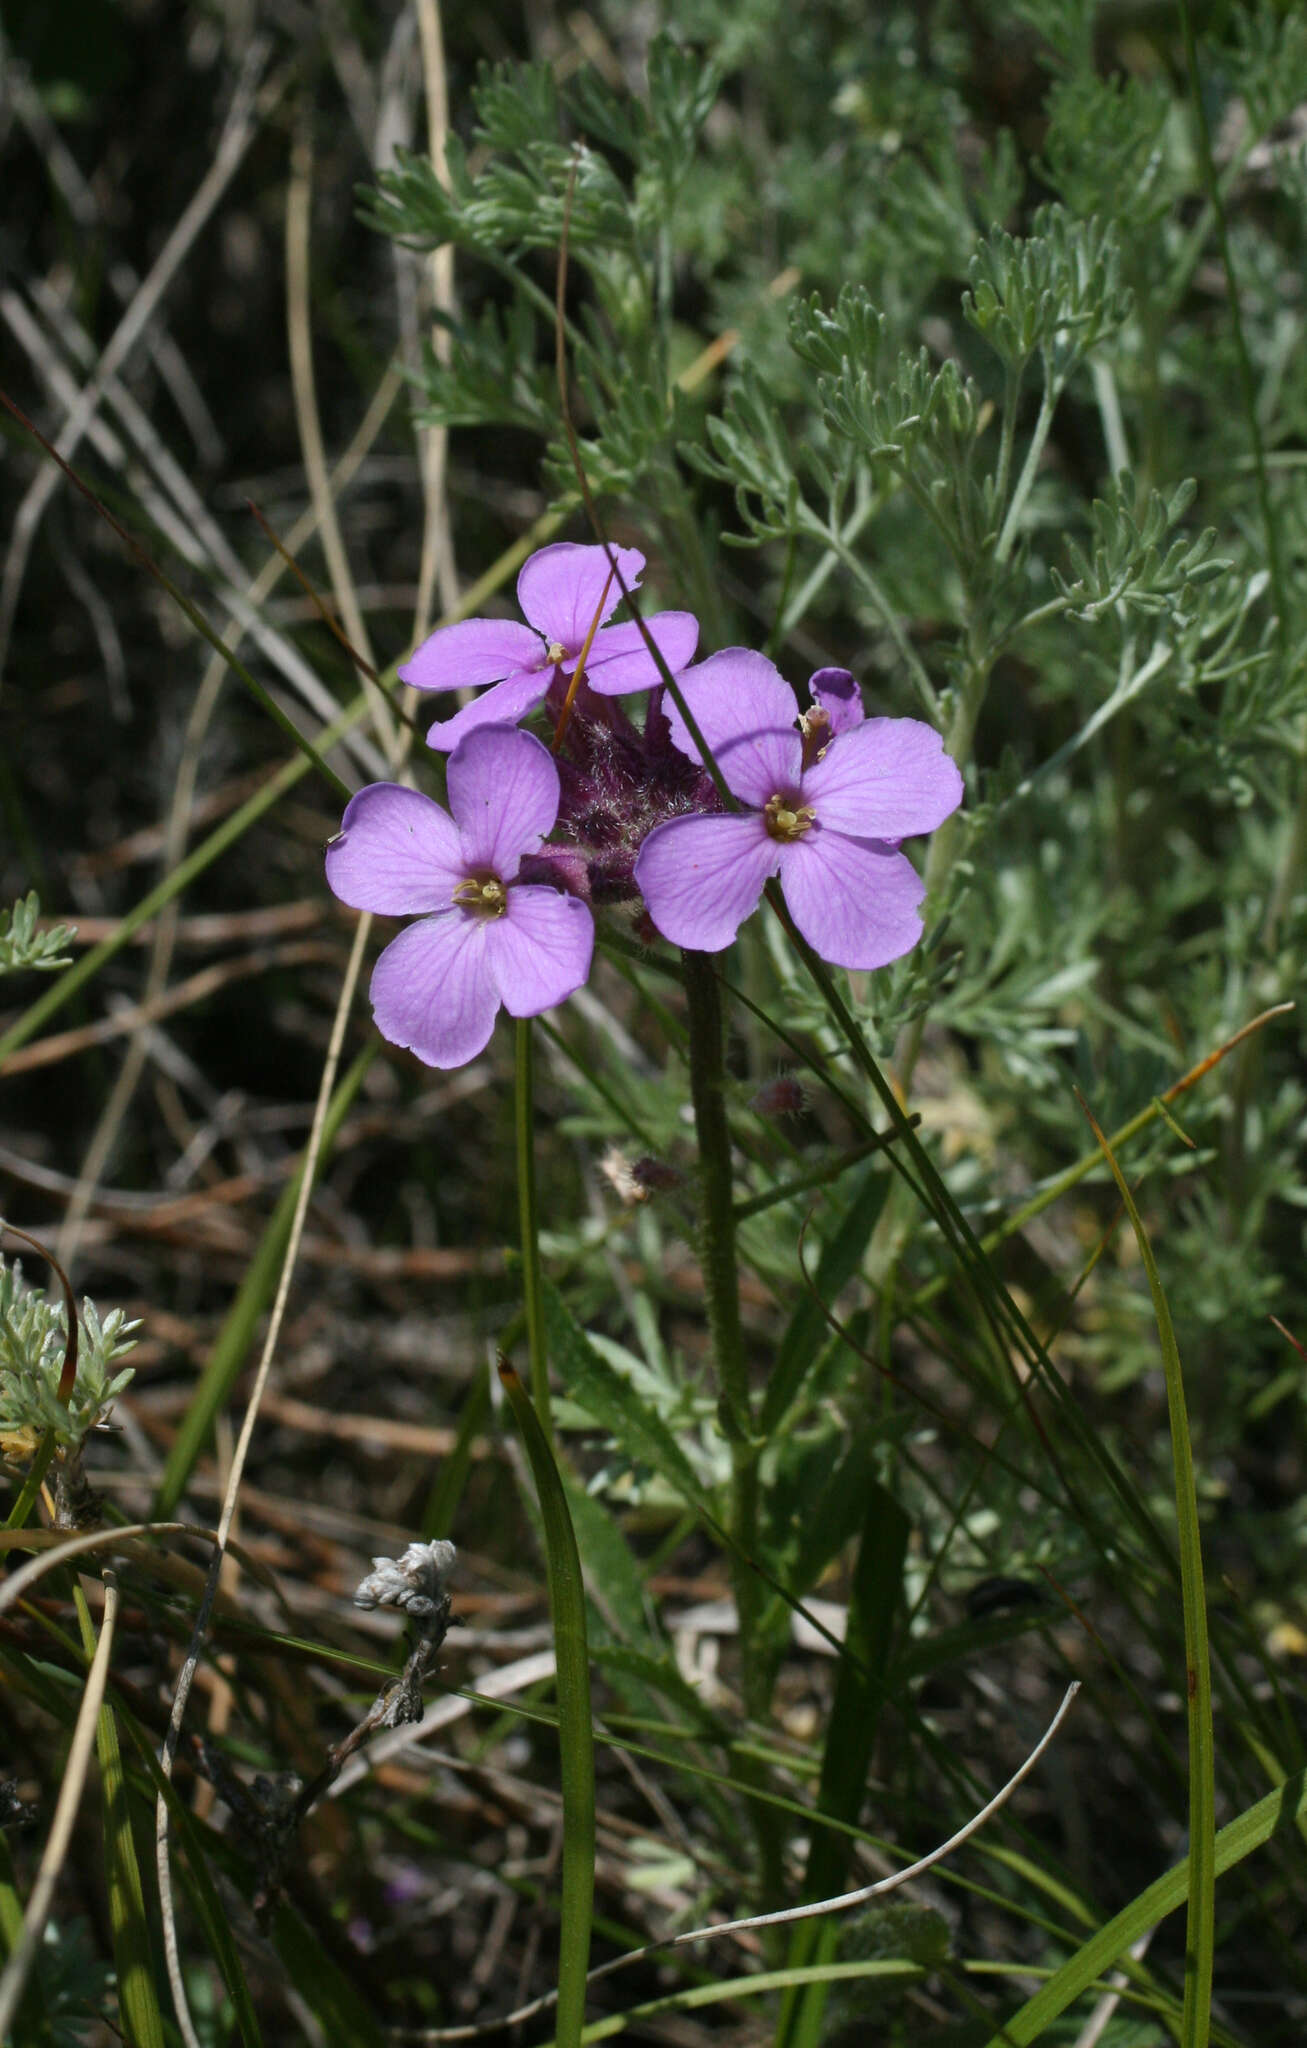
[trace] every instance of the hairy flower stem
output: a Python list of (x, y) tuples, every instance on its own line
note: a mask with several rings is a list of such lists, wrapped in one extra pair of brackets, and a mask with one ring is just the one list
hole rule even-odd
[[(724, 1025), (720, 987), (713, 957), (687, 950), (682, 954), (686, 994), (691, 1087), (699, 1156), (700, 1250), (722, 1425), (730, 1444), (732, 1465), (731, 1531), (744, 1555), (753, 1556), (757, 1529), (757, 1449), (740, 1320), (730, 1135), (725, 1103)], [(764, 1708), (767, 1702), (753, 1697), (759, 1676), (751, 1653), (760, 1603), (760, 1582), (738, 1554), (734, 1562), (744, 1689), (750, 1712)]]
[[(720, 985), (713, 956), (687, 950), (682, 953), (686, 994), (691, 1088), (699, 1156), (700, 1253), (717, 1381), (720, 1421), (730, 1447), (732, 1478), (728, 1529), (733, 1540), (731, 1566), (738, 1621), (741, 1689), (747, 1715), (764, 1720), (770, 1704), (771, 1668), (759, 1639), (764, 1587), (750, 1564), (758, 1552), (759, 1446), (745, 1362), (740, 1316), (730, 1132), (725, 1103), (725, 1037)], [(763, 1896), (780, 1895), (781, 1842), (773, 1807), (753, 1801), (752, 1814), (759, 1848)], [(735, 1769), (744, 1782), (761, 1782), (763, 1771), (753, 1758), (737, 1757)]]
[(531, 1018), (516, 1021), (515, 1096), (515, 1121), (519, 1207), (524, 1291), (524, 1312), (527, 1334), (532, 1398), (546, 1438), (552, 1443), (553, 1433), (544, 1320), (534, 1150), (534, 1056)]

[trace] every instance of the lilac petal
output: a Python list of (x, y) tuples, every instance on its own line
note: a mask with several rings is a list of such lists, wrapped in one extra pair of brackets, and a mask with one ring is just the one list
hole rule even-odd
[(397, 915), (446, 909), (466, 871), (458, 830), (446, 812), (430, 798), (413, 789), (390, 783), (377, 783), (360, 790), (347, 805), (340, 834), (329, 843), (326, 853), (326, 878), (337, 898), (357, 909)]
[(713, 953), (727, 947), (760, 900), (765, 881), (778, 870), (781, 845), (768, 835), (760, 815), (755, 813), (675, 818), (658, 826), (644, 840), (633, 872), (656, 928), (673, 944)]
[(520, 671), (544, 664), (545, 650), (537, 634), (519, 622), (490, 619), (471, 619), (434, 631), (398, 670), (399, 678), (412, 687), (425, 690), (442, 690), (491, 684)]
[(791, 729), (756, 732), (722, 745), (717, 752), (718, 765), (730, 791), (742, 801), (761, 811), (774, 794), (794, 795), (797, 801), (801, 784), (802, 740), (798, 732)]
[(830, 742), (825, 753), (803, 776), (803, 798), (815, 806), (819, 822), (829, 829), (860, 838), (896, 838), (931, 831), (959, 805), (963, 794), (963, 780), (955, 763), (944, 751), (940, 735), (930, 726), (914, 719), (870, 718)]
[(546, 669), (512, 675), (487, 690), (449, 719), (433, 725), (427, 732), (427, 745), (438, 751), (449, 752), (470, 732), (486, 724), (513, 725), (544, 701), (553, 671)]
[[(727, 648), (707, 658), (678, 678), (680, 691), (712, 753), (731, 740), (759, 730), (788, 728), (798, 718), (795, 694), (770, 661), (758, 652), (742, 648)], [(696, 763), (702, 758), (669, 692), (665, 707), (674, 745)]]
[(849, 968), (878, 968), (910, 951), (923, 934), (918, 908), (925, 888), (906, 856), (878, 845), (853, 839), (819, 826), (802, 839), (781, 847), (781, 883), (787, 905), (803, 937), (825, 961)]
[(547, 749), (535, 736), (505, 725), (482, 726), (465, 735), (449, 758), (447, 777), (448, 802), (460, 835), (466, 871), (488, 869), (507, 882), (516, 875), (522, 855), (535, 852), (557, 818), (560, 789), (558, 771)]
[(409, 925), (380, 955), (372, 977), (370, 993), (377, 1027), (388, 1041), (411, 1050), (428, 1065), (444, 1068), (460, 1067), (478, 1054), (489, 1040), (500, 1003), (486, 948), (487, 923), (456, 909)]
[[(586, 679), (598, 695), (613, 696), (656, 687), (664, 678), (646, 646), (639, 626), (632, 621), (597, 632), (586, 666)], [(691, 613), (672, 611), (658, 613), (645, 622), (668, 670), (675, 676), (692, 660), (698, 642), (698, 622)]]
[(812, 701), (827, 713), (831, 734), (836, 735), (853, 728), (864, 721), (865, 716), (860, 689), (852, 673), (844, 668), (828, 667), (815, 672), (810, 679), (809, 689)]
[[(616, 576), (610, 576), (609, 552), (603, 547), (559, 542), (535, 552), (518, 575), (517, 596), (524, 615), (548, 643), (557, 643), (573, 654), (579, 651), (599, 610), (601, 625), (621, 601), (623, 592)], [(646, 560), (637, 550), (616, 548), (612, 551), (627, 589), (637, 589)]]
[(516, 1017), (533, 1016), (567, 999), (588, 977), (594, 942), (594, 922), (588, 907), (577, 898), (547, 887), (523, 885), (509, 890), (507, 915), (487, 927), (488, 955), (499, 995), (507, 1012)]

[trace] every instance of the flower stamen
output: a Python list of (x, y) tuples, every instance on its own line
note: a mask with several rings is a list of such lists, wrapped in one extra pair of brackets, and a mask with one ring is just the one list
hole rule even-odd
[(809, 806), (797, 804), (793, 798), (776, 792), (768, 799), (763, 812), (766, 830), (772, 838), (782, 843), (791, 843), (803, 837), (815, 822), (815, 811)]
[(492, 873), (479, 876), (468, 876), (453, 891), (453, 901), (471, 915), (486, 922), (504, 916), (507, 906), (507, 889), (501, 879)]
[(805, 771), (824, 757), (831, 735), (831, 720), (828, 712), (818, 705), (801, 714), (799, 720), (799, 727), (803, 742), (802, 765)]

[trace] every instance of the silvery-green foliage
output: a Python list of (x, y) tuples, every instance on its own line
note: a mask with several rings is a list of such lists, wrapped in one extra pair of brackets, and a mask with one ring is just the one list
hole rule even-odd
[(1099, 0), (1007, 0), (1008, 9), (1015, 22), (1023, 24), (1034, 30), (1047, 46), (1050, 63), (1069, 71), (1079, 70), (1092, 63), (1092, 36)]
[(127, 1319), (121, 1310), (112, 1310), (102, 1318), (90, 1298), (84, 1298), (79, 1319), (80, 1338), (74, 1391), (66, 1407), (56, 1396), (68, 1338), (64, 1305), (24, 1281), (20, 1263), (0, 1260), (0, 1433), (14, 1436), (51, 1430), (60, 1449), (75, 1446), (100, 1419), (133, 1376), (132, 1367), (116, 1373), (111, 1369), (135, 1344), (131, 1334), (140, 1324)]
[(10, 909), (0, 909), (0, 974), (23, 969), (53, 970), (70, 964), (70, 957), (64, 951), (75, 935), (75, 927), (59, 925), (40, 933), (36, 928), (40, 913), (40, 901), (36, 892), (31, 890), (25, 898), (18, 899)]
[(1166, 130), (1172, 116), (1171, 96), (1160, 81), (1141, 78), (1103, 77), (1092, 71), (1078, 71), (1053, 82), (1046, 105), (1048, 121), (1039, 171), (1074, 216), (1111, 218), (1121, 235), (1156, 222), (1172, 199), (1174, 180), (1168, 176)]
[(1274, 0), (1261, 0), (1258, 5), (1230, 10), (1230, 40), (1222, 50), (1213, 53), (1226, 71), (1233, 90), (1241, 96), (1249, 130), (1243, 141), (1246, 148), (1292, 114), (1307, 97), (1307, 17), (1299, 7), (1277, 5)]
[(1021, 371), (1037, 352), (1044, 357), (1049, 383), (1061, 388), (1076, 363), (1124, 322), (1130, 312), (1131, 294), (1121, 283), (1119, 243), (1115, 227), (1095, 217), (1079, 221), (1061, 207), (1049, 206), (1036, 213), (1031, 234), (1021, 239), (996, 228), (977, 249), (969, 267), (972, 288), (962, 298), (962, 314), (1008, 366)]
[(736, 545), (756, 545), (795, 534), (801, 529), (801, 488), (782, 414), (761, 377), (748, 367), (742, 372), (724, 416), (709, 416), (705, 424), (707, 448), (689, 441), (682, 448), (683, 459), (702, 474), (730, 485), (743, 532), (725, 536)]
[(1073, 618), (1091, 622), (1118, 605), (1146, 613), (1173, 612), (1182, 624), (1192, 612), (1198, 589), (1223, 576), (1230, 563), (1212, 555), (1217, 533), (1210, 527), (1193, 539), (1180, 535), (1162, 552), (1167, 533), (1179, 523), (1196, 496), (1196, 484), (1187, 479), (1166, 497), (1153, 491), (1140, 515), (1134, 478), (1125, 471), (1092, 506), (1093, 539), (1090, 551), (1069, 540), (1067, 550), (1072, 575), (1066, 576), (1055, 567), (1049, 571)]
[(877, 195), (877, 223), (871, 238), (872, 249), (888, 267), (904, 272), (908, 255), (915, 259), (915, 274), (923, 293), (938, 277), (965, 278), (978, 235), (997, 221), (1006, 219), (1020, 198), (1022, 175), (1012, 134), (1004, 129), (974, 164), (963, 163), (953, 133), (945, 132), (927, 142), (920, 151), (900, 150), (890, 162)]

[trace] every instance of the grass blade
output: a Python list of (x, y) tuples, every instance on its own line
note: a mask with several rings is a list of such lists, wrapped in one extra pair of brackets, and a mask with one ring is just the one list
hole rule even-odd
[(1186, 1944), (1185, 2002), (1181, 2034), (1182, 2048), (1205, 2048), (1210, 2036), (1215, 1927), (1215, 1772), (1210, 1655), (1196, 1485), (1180, 1358), (1169, 1308), (1151, 1245), (1131, 1190), (1103, 1133), (1085, 1110), (1114, 1176), (1134, 1232), (1151, 1292), (1165, 1374), (1174, 1469), (1185, 1652), (1189, 1763), (1190, 1892)]
[[(824, 1812), (857, 1823), (862, 1809), (885, 1688), (884, 1679), (900, 1597), (910, 1524), (900, 1505), (883, 1486), (871, 1484), (850, 1597), (846, 1642), (853, 1655), (840, 1661), (823, 1756), (818, 1802)], [(776, 2040), (790, 2048), (813, 2048), (821, 2039), (827, 1980), (818, 1976), (804, 1993), (789, 1993), (783, 2001)], [(849, 1859), (849, 1839), (826, 1829), (813, 1834), (803, 1890), (808, 1901), (836, 1895), (843, 1888)], [(841, 1931), (834, 1920), (800, 1923), (792, 1934), (789, 1960), (791, 1967), (833, 1962)]]
[[(1038, 2040), (1045, 2029), (1106, 1971), (1124, 1960), (1135, 1941), (1181, 1905), (1190, 1894), (1193, 1875), (1191, 1856), (1165, 1873), (1096, 1932), (1055, 1973), (1039, 1991), (994, 2033), (985, 2048), (1025, 2048)], [(1300, 1771), (1217, 1833), (1214, 1844), (1213, 1874), (1222, 1875), (1275, 1836), (1286, 1834), (1307, 1812), (1307, 1771)]]
[[(95, 1746), (100, 1768), (106, 1881), (120, 2017), (125, 2037), (136, 2048), (164, 2048), (163, 2022), (154, 1987), (155, 1967), (143, 1888), (133, 1833), (114, 1708), (106, 1701), (99, 1710)], [(83, 1646), (89, 1658), (94, 1656), (96, 1645), (94, 1626), (84, 1592), (76, 1585), (74, 1595)]]
[(560, 2048), (578, 2048), (583, 2030), (594, 1888), (595, 1784), (585, 1600), (579, 1556), (561, 1479), (540, 1421), (518, 1374), (501, 1358), (500, 1377), (524, 1441), (535, 1481), (545, 1535), (550, 1602), (555, 1646), (563, 1808), (562, 1901), (558, 1978), (557, 2041)]
[(101, 1709), (97, 1733), (97, 1748), (101, 1774), (106, 1874), (122, 2028), (134, 2048), (164, 2048), (163, 2022), (155, 1991), (155, 1966), (114, 1712), (108, 1704)]
[[(0, 1831), (0, 1949), (5, 1959), (12, 1955), (22, 1937), (23, 1911), (15, 1883), (9, 1848), (4, 1833)], [(30, 2048), (53, 2048), (54, 2038), (43, 2010), (39, 1988), (35, 1982), (29, 1982), (24, 1988), (15, 2012), (16, 2023), (21, 2030), (21, 2039), (30, 2044)]]

